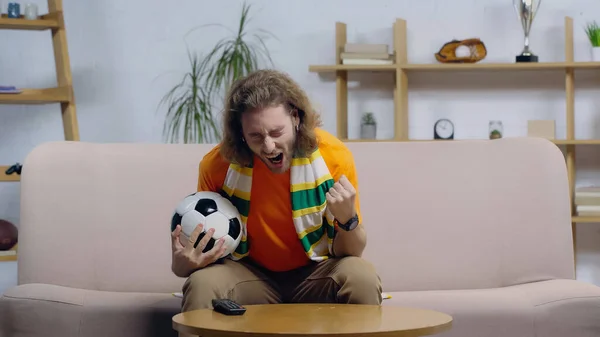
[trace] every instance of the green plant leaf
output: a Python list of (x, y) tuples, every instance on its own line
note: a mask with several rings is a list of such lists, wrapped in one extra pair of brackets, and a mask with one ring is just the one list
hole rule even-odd
[(186, 143), (211, 142), (217, 141), (220, 139), (218, 130), (213, 120), (211, 100), (208, 92), (201, 87), (201, 77), (200, 58), (197, 54), (193, 54), (188, 51), (188, 56), (191, 68), (190, 72), (186, 73), (181, 81), (170, 90), (161, 100), (160, 105), (167, 105), (167, 112), (165, 122), (163, 129), (163, 135), (168, 142), (177, 142), (182, 141)]
[(592, 22), (587, 24), (585, 28), (585, 31), (588, 38), (590, 42), (593, 47), (600, 47), (600, 27), (595, 20)]
[[(237, 30), (235, 35), (225, 39), (221, 39), (207, 55), (201, 66), (204, 70), (208, 68), (204, 83), (205, 87), (214, 97), (218, 93), (226, 93), (234, 81), (258, 69), (260, 61), (264, 60), (271, 66), (273, 63), (263, 38), (259, 35), (255, 33), (250, 35), (248, 28), (248, 24), (250, 21), (249, 13), (251, 5), (244, 3)], [(251, 40), (252, 36), (256, 41)]]
[(362, 120), (362, 124), (367, 125), (375, 125), (376, 123), (376, 121), (373, 113), (371, 112), (367, 112), (363, 115)]

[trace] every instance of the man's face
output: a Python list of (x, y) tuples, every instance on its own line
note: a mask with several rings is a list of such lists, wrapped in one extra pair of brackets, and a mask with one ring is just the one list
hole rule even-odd
[(267, 166), (273, 173), (285, 173), (290, 166), (295, 144), (297, 117), (292, 116), (281, 104), (280, 106), (270, 107), (249, 112), (243, 114), (241, 120), (243, 135), (249, 147)]

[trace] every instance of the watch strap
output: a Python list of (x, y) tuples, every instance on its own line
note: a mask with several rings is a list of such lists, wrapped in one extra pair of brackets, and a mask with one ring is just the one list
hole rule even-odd
[(340, 228), (346, 231), (349, 231), (355, 228), (358, 224), (358, 216), (356, 213), (352, 218), (345, 223), (340, 223), (337, 219), (335, 220), (339, 228)]

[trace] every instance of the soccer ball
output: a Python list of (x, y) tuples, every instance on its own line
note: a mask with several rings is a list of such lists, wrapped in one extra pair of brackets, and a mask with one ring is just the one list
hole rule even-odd
[(225, 237), (224, 247), (226, 245), (226, 251), (220, 258), (224, 257), (234, 252), (241, 240), (242, 235), (241, 230), (241, 222), (240, 215), (236, 207), (227, 199), (218, 193), (206, 191), (200, 191), (187, 196), (177, 205), (171, 220), (171, 232), (174, 231), (178, 223), (182, 228), (180, 239), (181, 243), (185, 246), (189, 243), (189, 239), (193, 231), (199, 224), (203, 224), (203, 231), (198, 237), (194, 244), (195, 249), (210, 228), (214, 228), (215, 232), (202, 252), (207, 252), (211, 249), (219, 238)]

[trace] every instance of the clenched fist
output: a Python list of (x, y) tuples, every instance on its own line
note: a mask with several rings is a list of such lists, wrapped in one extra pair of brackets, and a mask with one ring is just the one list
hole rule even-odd
[(356, 191), (354, 187), (350, 182), (345, 175), (342, 175), (339, 180), (332, 186), (326, 194), (326, 198), (329, 210), (339, 223), (345, 223), (351, 219), (356, 213), (355, 201), (356, 195)]

